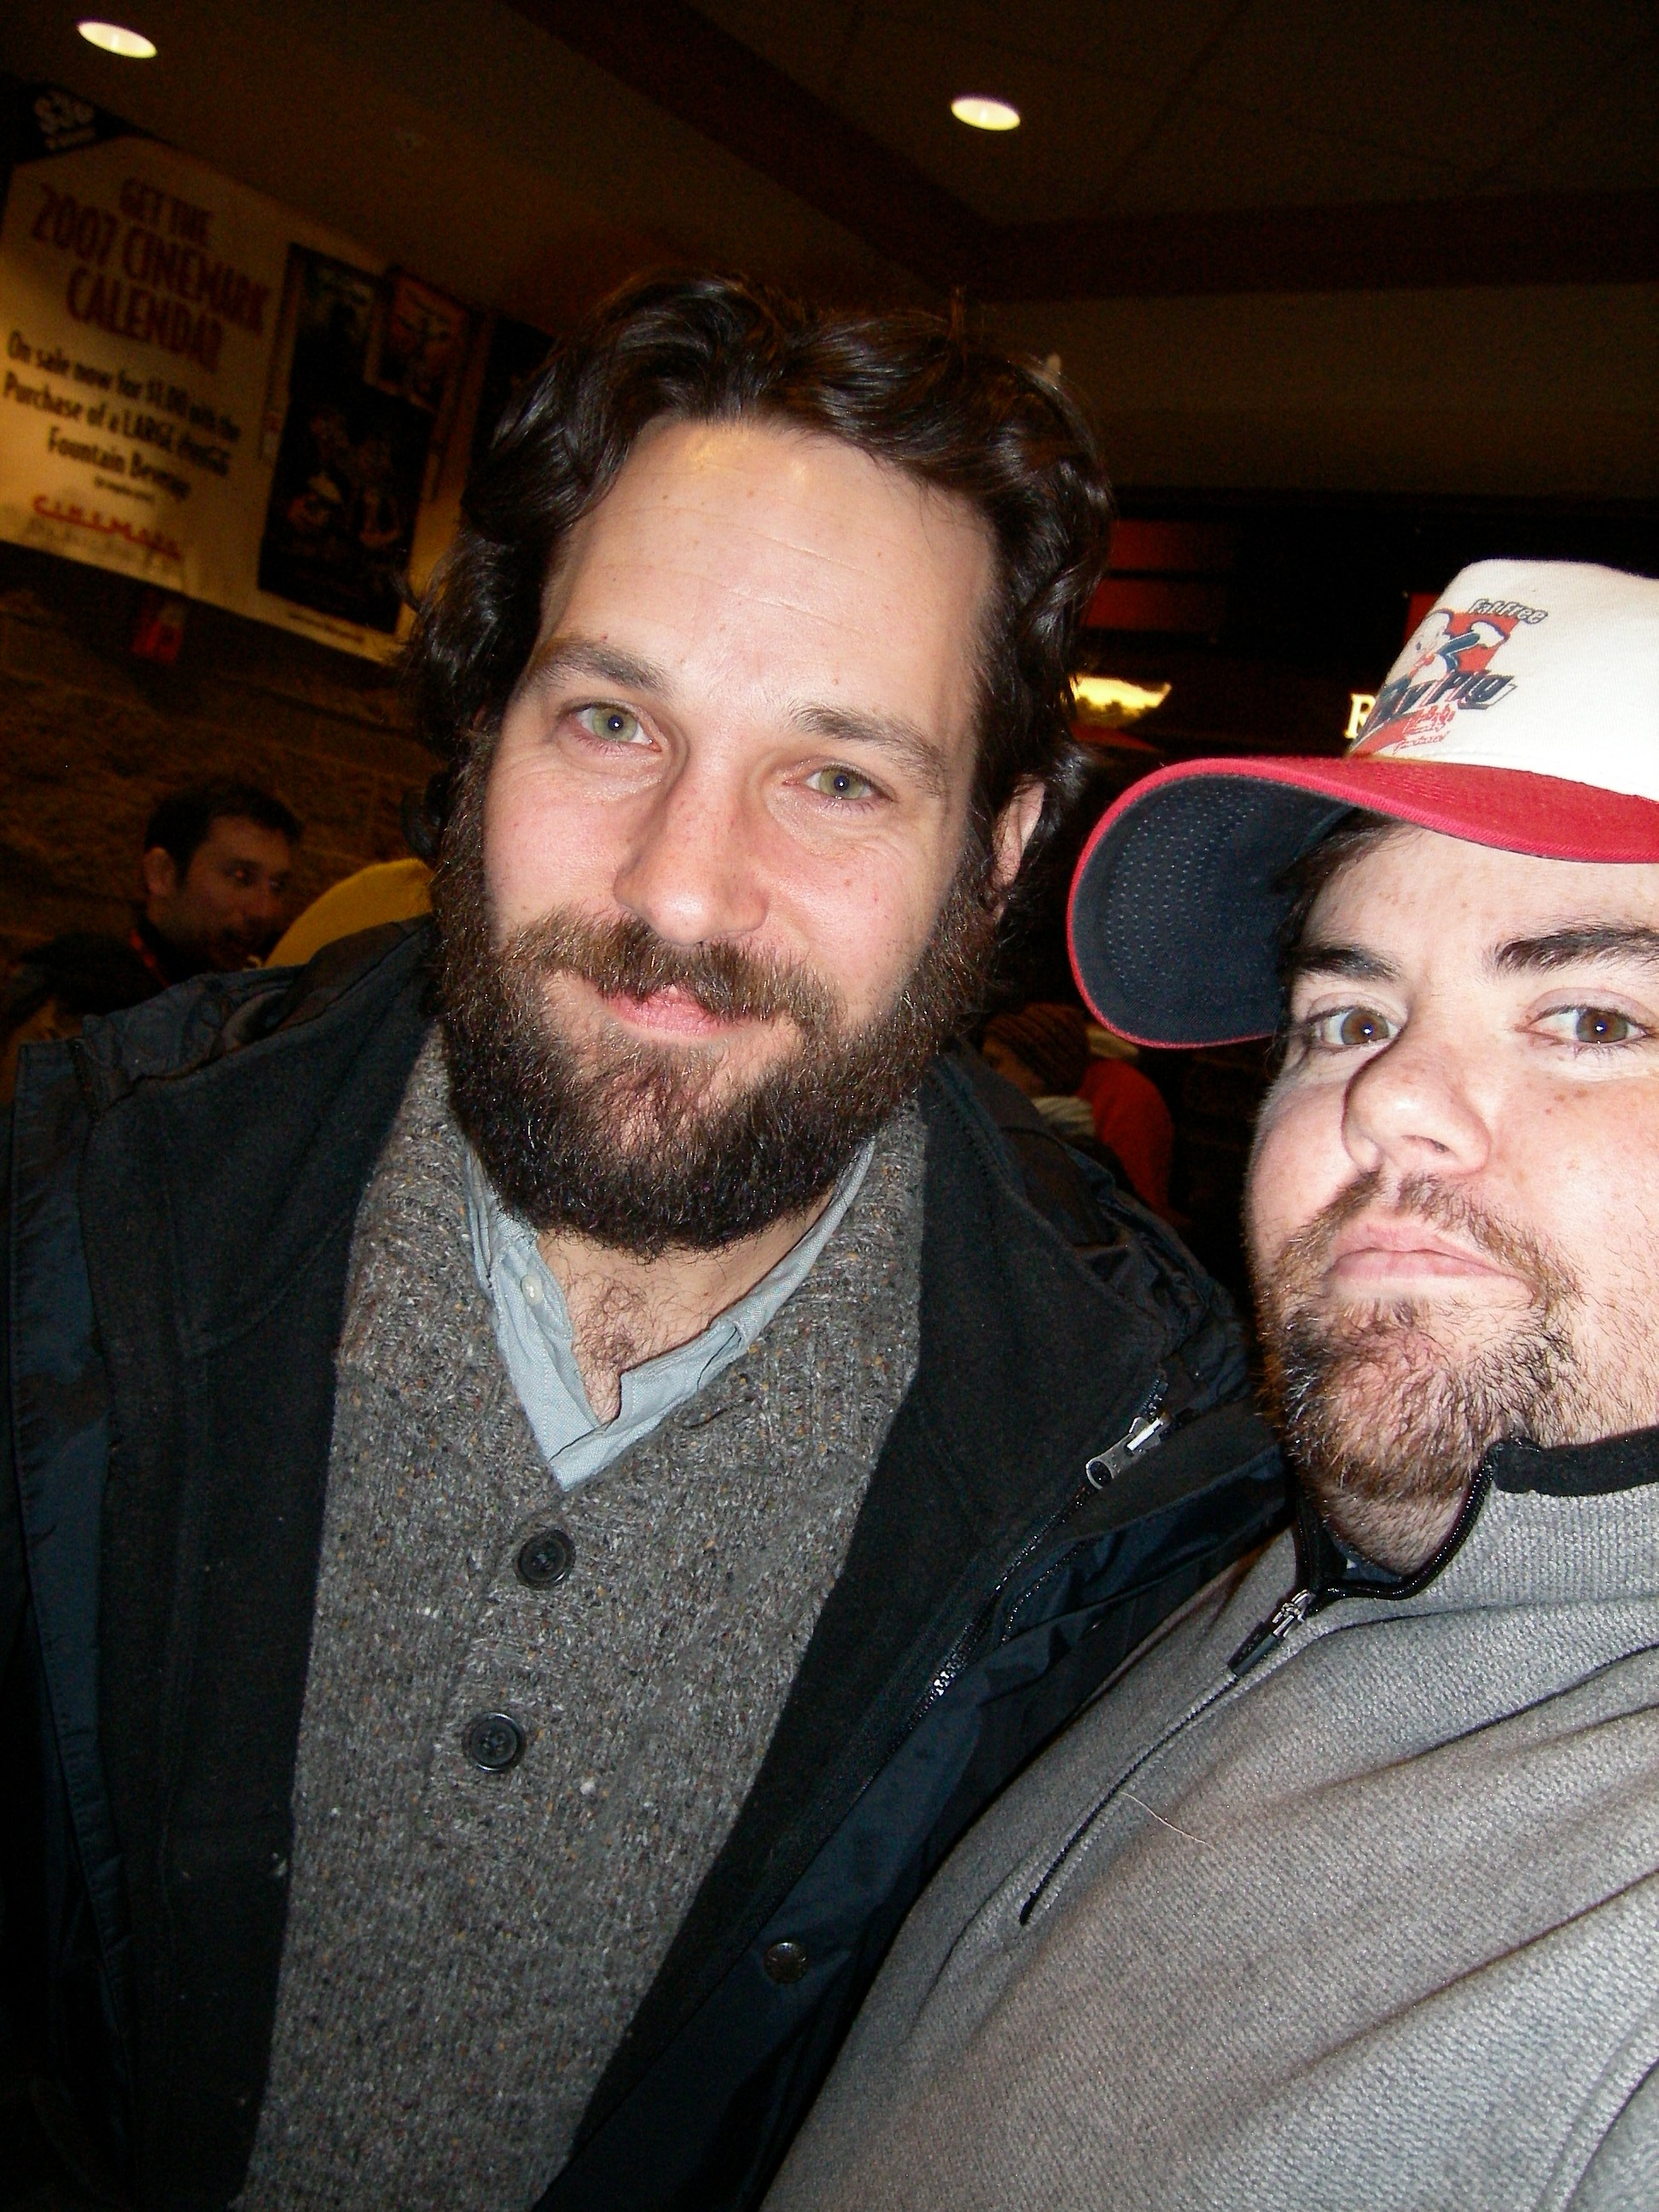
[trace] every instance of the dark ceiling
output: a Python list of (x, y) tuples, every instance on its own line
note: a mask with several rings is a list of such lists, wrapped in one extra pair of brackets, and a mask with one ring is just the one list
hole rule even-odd
[[(569, 270), (574, 294), (665, 251), (821, 273), (839, 262), (858, 288), (963, 289), (987, 302), (1638, 282), (1659, 276), (1659, 9), (1643, 0), (119, 0), (114, 12), (151, 31), (161, 48), (155, 64), (114, 63), (77, 40), (68, 0), (9, 0), (0, 13), (0, 64), (68, 83), (221, 166), (398, 252), (418, 228), (415, 266), (499, 304), (546, 313), (538, 268)], [(959, 92), (998, 94), (1022, 109), (1023, 126), (1003, 136), (966, 130), (948, 112)]]
[[(1000, 224), (1091, 216), (1420, 199), (1471, 194), (1632, 189), (1659, 185), (1659, 25), (1652, 7), (1627, 1), (1375, 0), (1363, 9), (1293, 0), (823, 0), (813, 9), (781, 8), (769, 0), (702, 0), (702, 11), (836, 111), (908, 159), (981, 215)], [(947, 113), (951, 96), (974, 88), (996, 93), (1021, 109), (1026, 126), (1005, 137), (965, 131)]]
[[(520, 11), (936, 284), (960, 283), (995, 299), (1639, 279), (1659, 274), (1659, 18), (1649, 0), (1374, 0), (1362, 11), (1310, 0), (830, 0), (808, 9), (770, 0), (513, 0)], [(1020, 108), (1023, 126), (1005, 135), (969, 131), (951, 118), (949, 101), (961, 92), (994, 93)]]
[[(0, 0), (0, 69), (64, 84), (374, 253), (483, 307), (556, 331), (640, 269), (685, 264), (745, 268), (811, 295), (861, 301), (933, 301), (959, 287), (1001, 340), (1063, 362), (1101, 421), (1119, 477), (1137, 486), (1650, 501), (1659, 491), (1659, 7), (1644, 0), (108, 0), (159, 44), (153, 63), (114, 61), (76, 37), (75, 0)], [(997, 137), (951, 121), (950, 98), (969, 89), (1014, 100), (1023, 127)]]

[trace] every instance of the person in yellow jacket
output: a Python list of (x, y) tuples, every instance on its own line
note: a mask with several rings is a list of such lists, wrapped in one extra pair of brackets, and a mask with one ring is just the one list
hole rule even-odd
[(424, 860), (412, 856), (363, 867), (331, 886), (306, 908), (283, 935), (269, 957), (266, 965), (304, 965), (327, 943), (388, 922), (414, 919), (429, 911), (432, 869)]

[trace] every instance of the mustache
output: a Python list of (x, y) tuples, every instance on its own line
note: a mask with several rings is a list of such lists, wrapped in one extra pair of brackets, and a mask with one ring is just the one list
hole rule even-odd
[[(1534, 1235), (1473, 1199), (1469, 1194), (1425, 1173), (1405, 1178), (1383, 1211), (1395, 1221), (1415, 1221), (1456, 1237), (1529, 1285), (1535, 1304), (1553, 1310), (1578, 1294), (1578, 1284), (1571, 1270)], [(1384, 1179), (1380, 1170), (1358, 1179), (1284, 1243), (1265, 1272), (1273, 1285), (1310, 1288), (1328, 1265), (1333, 1243), (1342, 1227), (1378, 1201)]]
[(645, 999), (661, 990), (677, 989), (716, 1019), (791, 1020), (808, 1040), (819, 1041), (834, 1034), (842, 1023), (842, 1001), (821, 978), (804, 967), (719, 941), (680, 946), (665, 939), (637, 915), (600, 919), (556, 908), (515, 933), (500, 950), (503, 963), (528, 975), (572, 975), (605, 995)]

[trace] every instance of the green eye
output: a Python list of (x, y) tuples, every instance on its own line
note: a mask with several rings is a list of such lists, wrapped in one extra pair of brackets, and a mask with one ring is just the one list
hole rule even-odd
[(875, 787), (860, 774), (843, 766), (837, 765), (820, 769), (806, 779), (807, 787), (824, 796), (846, 801), (859, 801), (874, 795)]
[(593, 737), (604, 742), (625, 745), (637, 743), (643, 733), (638, 719), (631, 711), (618, 706), (604, 705), (588, 707), (579, 710), (575, 719)]

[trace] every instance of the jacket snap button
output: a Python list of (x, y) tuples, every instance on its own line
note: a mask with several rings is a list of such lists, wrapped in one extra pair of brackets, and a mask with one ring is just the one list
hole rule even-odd
[(563, 1530), (554, 1527), (532, 1534), (520, 1548), (515, 1563), (518, 1577), (531, 1589), (544, 1589), (562, 1583), (568, 1575), (575, 1559), (573, 1539)]
[(501, 1713), (477, 1714), (466, 1725), (462, 1735), (462, 1746), (466, 1757), (474, 1765), (487, 1772), (503, 1772), (516, 1765), (522, 1756), (526, 1744), (523, 1730), (511, 1717)]
[(799, 1982), (807, 1972), (808, 1958), (805, 1947), (794, 1940), (784, 1939), (771, 1943), (763, 1953), (763, 1965), (767, 1974), (775, 1984), (786, 1985)]

